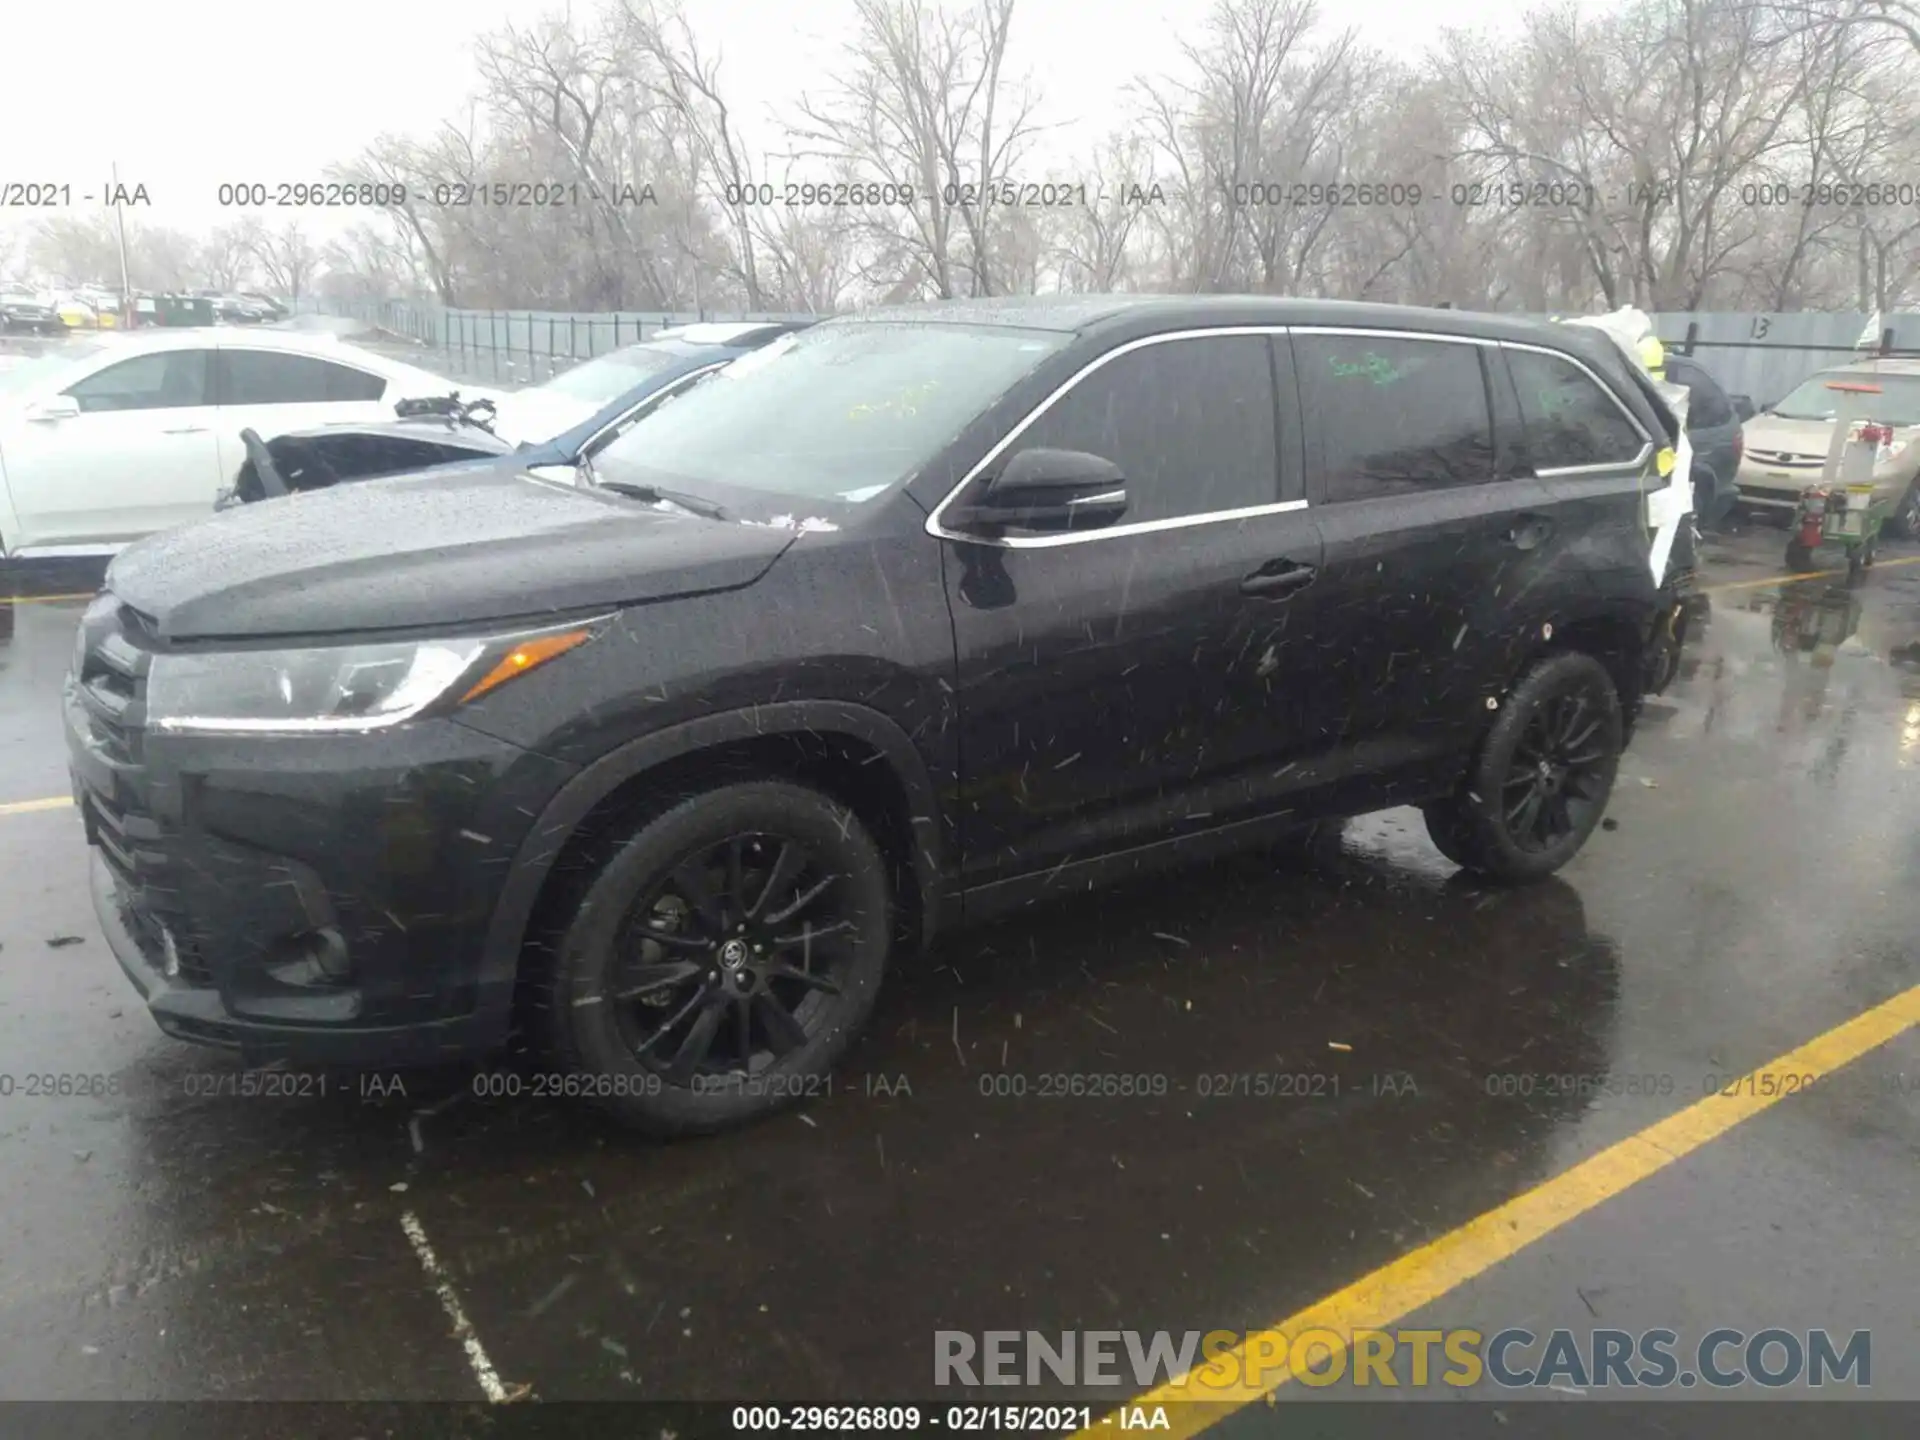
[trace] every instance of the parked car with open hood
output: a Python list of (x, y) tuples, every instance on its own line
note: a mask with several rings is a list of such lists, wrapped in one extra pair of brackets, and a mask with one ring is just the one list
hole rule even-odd
[(588, 486), (483, 465), (384, 478), (235, 510), (128, 548), (83, 618), (63, 702), (75, 794), (94, 855), (94, 905), (112, 949), (165, 1032), (267, 1058), (382, 1066), (486, 1053), (520, 1037), (572, 1075), (565, 1088), (660, 1133), (717, 1129), (808, 1095), (862, 1027), (887, 969), (940, 929), (1362, 810), (1417, 803), (1443, 853), (1496, 880), (1522, 882), (1566, 865), (1597, 827), (1671, 616), (1644, 518), (1673, 468), (1678, 425), (1596, 332), (1457, 312), (1280, 299), (1078, 296), (883, 309), (778, 338), (643, 418), (599, 455)]
[(138, 537), (211, 514), (221, 486), (245, 458), (240, 432), (247, 427), (277, 433), (325, 422), (390, 416), (396, 398), (444, 392), (445, 379), (333, 339), (273, 331), (151, 329), (72, 340), (0, 374), (0, 556), (10, 561), (109, 554)]
[[(590, 360), (546, 385), (485, 401), (478, 417), (458, 391), (433, 413), (388, 421), (327, 425), (259, 440), (216, 508), (358, 480), (441, 465), (511, 456), (512, 464), (539, 472), (553, 468), (571, 470), (587, 463), (634, 422), (727, 363), (811, 322), (686, 327)], [(585, 408), (604, 396), (597, 409)]]
[(1899, 536), (1920, 536), (1920, 362), (1920, 360), (1876, 359), (1825, 369), (1813, 375), (1744, 425), (1744, 452), (1739, 471), (1739, 501), (1751, 512), (1791, 521), (1803, 490), (1820, 482), (1836, 424), (1838, 397), (1829, 382), (1870, 383), (1879, 386), (1882, 394), (1866, 407), (1870, 420), (1892, 427), (1892, 440), (1882, 447), (1873, 474), (1877, 503), (1890, 507), (1889, 530)]

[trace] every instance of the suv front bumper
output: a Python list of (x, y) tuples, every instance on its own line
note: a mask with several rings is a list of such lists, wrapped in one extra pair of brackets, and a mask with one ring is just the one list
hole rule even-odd
[(239, 1049), (249, 1061), (358, 1066), (434, 1064), (482, 1054), (506, 1041), (514, 971), (485, 950), (496, 901), (535, 816), (575, 769), (447, 721), (417, 723), (374, 734), (327, 736), (185, 736), (104, 730), (70, 678), (65, 697), (70, 770), (92, 855), (91, 894), (104, 937), (162, 1030), (181, 1039)]

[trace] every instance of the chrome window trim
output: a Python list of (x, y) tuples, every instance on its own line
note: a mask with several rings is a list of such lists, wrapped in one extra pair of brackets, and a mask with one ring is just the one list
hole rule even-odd
[(1374, 327), (1357, 327), (1322, 325), (1300, 325), (1288, 327), (1289, 333), (1295, 335), (1342, 335), (1389, 339), (1433, 341), (1486, 347), (1502, 343), (1490, 337), (1464, 336), (1417, 329), (1385, 329)]
[(995, 537), (950, 530), (940, 524), (942, 515), (963, 491), (1066, 394), (1092, 373), (1122, 356), (1146, 347), (1185, 340), (1242, 336), (1270, 337), (1290, 333), (1285, 325), (1244, 325), (1195, 328), (1140, 337), (1096, 356), (1042, 399), (985, 454), (931, 511), (922, 529), (935, 539), (1013, 549), (1050, 548), (1305, 510), (1310, 503), (1303, 499), (1106, 527), (1080, 534)]
[[(1642, 439), (1642, 447), (1632, 459), (1573, 466), (1539, 468), (1534, 471), (1536, 478), (1547, 479), (1601, 474), (1642, 468), (1655, 449), (1655, 443), (1639, 420), (1620, 398), (1612, 386), (1581, 359), (1550, 347), (1519, 342), (1499, 341), (1500, 348), (1543, 354), (1574, 366), (1594, 382)], [(1524, 427), (1526, 419), (1523, 409), (1521, 419)]]

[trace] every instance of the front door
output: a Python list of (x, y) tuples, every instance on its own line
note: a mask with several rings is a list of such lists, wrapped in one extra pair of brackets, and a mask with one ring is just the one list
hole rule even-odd
[(7, 539), (11, 549), (110, 548), (209, 513), (221, 475), (213, 409), (208, 402), (209, 349), (168, 349), (113, 362), (68, 386), (63, 394), (78, 404), (81, 413), (57, 419), (15, 418), (0, 443), (20, 533)]
[(1281, 451), (1293, 448), (1287, 472), (1297, 496), (1297, 434), (1278, 435), (1274, 347), (1263, 333), (1157, 338), (1114, 353), (1051, 403), (974, 481), (983, 485), (1006, 459), (1028, 446), (1090, 452), (1116, 463), (1125, 478), (1130, 507), (1115, 525), (1068, 535), (1012, 535), (992, 541), (947, 537), (943, 564), (957, 647), (962, 788), (956, 806), (966, 884), (978, 885), (1221, 825), (1272, 809), (1299, 732), (1293, 685), (1315, 642), (1299, 608), (1310, 603), (1321, 543), (1303, 499), (1283, 497)]

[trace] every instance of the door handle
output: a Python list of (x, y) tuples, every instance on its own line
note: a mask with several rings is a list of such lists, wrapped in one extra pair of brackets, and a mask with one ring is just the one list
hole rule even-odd
[(1240, 592), (1248, 596), (1281, 597), (1299, 590), (1311, 582), (1317, 573), (1315, 567), (1295, 564), (1285, 560), (1276, 560), (1251, 573), (1241, 581)]
[(1546, 517), (1537, 515), (1523, 515), (1516, 518), (1505, 535), (1508, 542), (1520, 550), (1529, 550), (1536, 547), (1551, 535), (1554, 529), (1554, 523)]
[(172, 435), (195, 434), (206, 433), (207, 427), (197, 426), (189, 426), (185, 427), (165, 428), (162, 433)]

